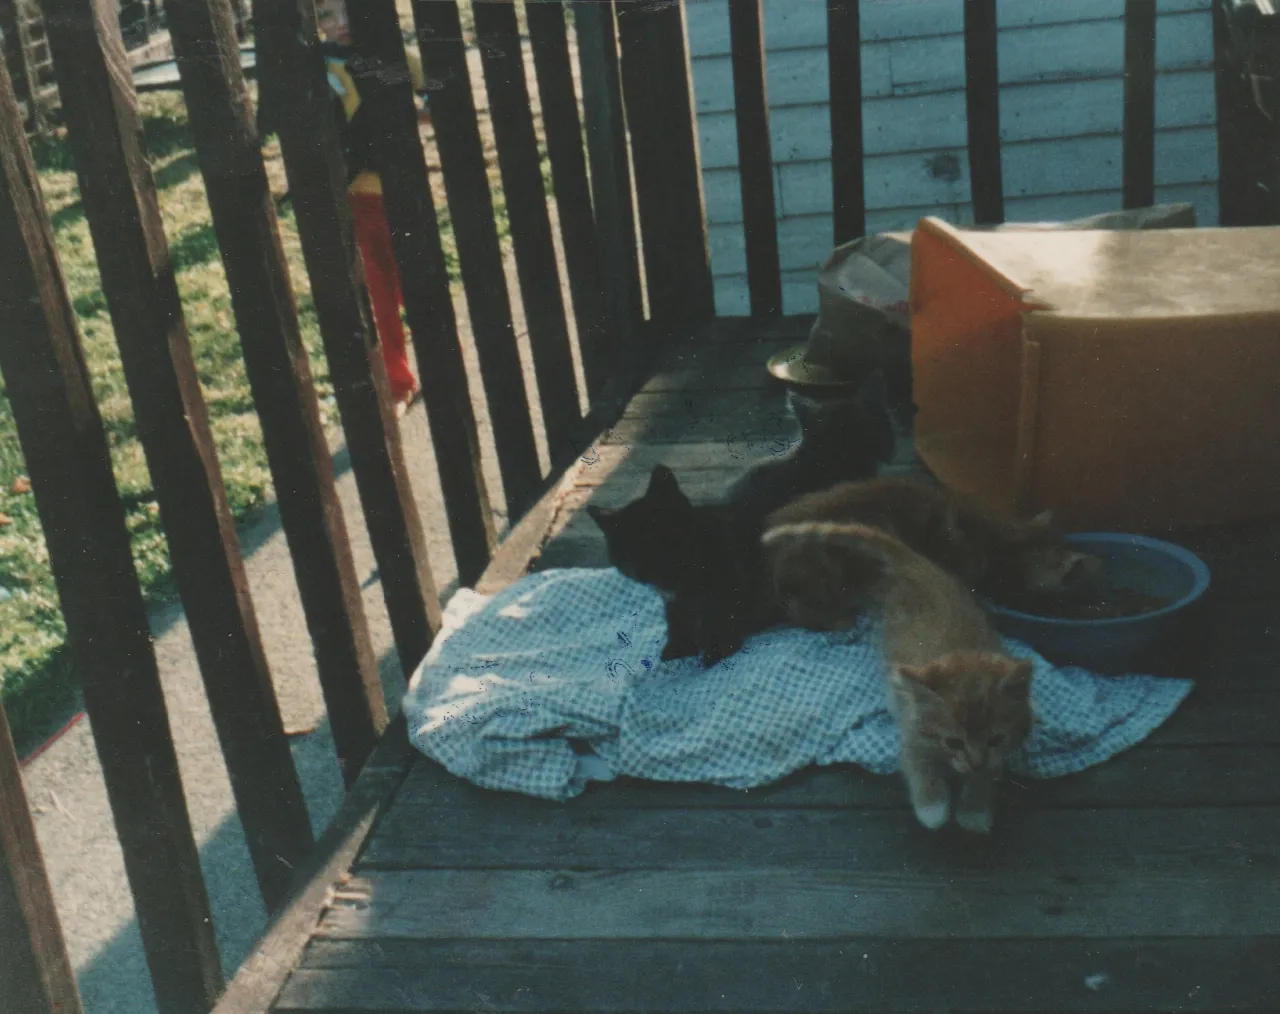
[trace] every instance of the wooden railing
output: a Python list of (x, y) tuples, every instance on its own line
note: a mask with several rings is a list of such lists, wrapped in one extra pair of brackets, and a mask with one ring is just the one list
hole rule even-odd
[[(507, 508), (513, 525), (624, 401), (664, 333), (712, 317), (714, 305), (681, 4), (663, 0), (525, 2), (570, 298), (563, 300), (534, 124), (514, 7), (499, 0), (475, 0), (473, 8), (551, 470), (540, 468), (456, 0), (414, 0), (413, 9), (440, 163)], [(0, 362), (31, 477), (132, 890), (158, 1003), (164, 1013), (208, 1011), (224, 985), (147, 620), (104, 434), (11, 83), (0, 77)], [(113, 0), (45, 0), (57, 79), (112, 322), (206, 689), (263, 898), (272, 913), (297, 894), (314, 842), (274, 693), (191, 353)], [(351, 786), (387, 725), (387, 712), (247, 93), (228, 0), (170, 0), (166, 5), (196, 148), (343, 776)], [(257, 0), (253, 7), (262, 102), (287, 110), (278, 129), (324, 347), (400, 660), (408, 673), (426, 653), (441, 612), (374, 332), (345, 196), (345, 179), (310, 0)], [(439, 229), (394, 0), (350, 0), (360, 89), (376, 114), (377, 154), (460, 583), (473, 584), (495, 553), (495, 526)], [(0, 725), (0, 1011), (79, 1008), (8, 734)], [(760, 0), (723, 0), (729, 5), (747, 266), (753, 315), (780, 313), (781, 289)], [(858, 0), (827, 0), (835, 243), (859, 236), (865, 228)], [(976, 221), (1003, 220), (995, 0), (967, 0), (964, 17), (970, 173)], [(1126, 206), (1149, 204), (1154, 193), (1154, 0), (1126, 0), (1123, 181)], [(591, 410), (582, 414), (572, 361), (569, 321), (575, 324)], [(576, 100), (565, 10), (571, 10), (584, 97)]]
[[(529, 24), (572, 300), (565, 308), (523, 60), (514, 6), (477, 2), (474, 12), (551, 470), (539, 465), (457, 4), (433, 0), (414, 7), (435, 132), (509, 519), (516, 522), (608, 417), (645, 361), (634, 236), (619, 224), (632, 220), (632, 178), (620, 113), (623, 91), (649, 90), (653, 48), (671, 68), (685, 65), (678, 10), (655, 17), (660, 33), (649, 36), (649, 11), (623, 9), (624, 57), (619, 64), (613, 9), (586, 4), (576, 29), (589, 91), (585, 150), (563, 6), (530, 4)], [(103, 429), (10, 79), (0, 74), (0, 363), (28, 464), (161, 1011), (208, 1011), (224, 984), (145, 610)], [(264, 901), (277, 912), (314, 844), (301, 789), (286, 740), (194, 364), (113, 0), (45, 0), (58, 85), (112, 323), (206, 690)], [(166, 6), (192, 132), (342, 773), (351, 785), (387, 724), (387, 713), (246, 86), (237, 60), (232, 12), (227, 0), (174, 0)], [(260, 0), (254, 10), (263, 103), (277, 103), (280, 140), (325, 352), (401, 664), (412, 672), (439, 626), (440, 606), (377, 346), (345, 196), (345, 174), (310, 2)], [(352, 4), (361, 91), (378, 114), (380, 168), (460, 583), (474, 583), (495, 553), (495, 528), (444, 257), (394, 0)], [(700, 217), (689, 93), (681, 74), (662, 87), (682, 104), (635, 114), (633, 130), (654, 149), (679, 148), (639, 170), (642, 230), (653, 251), (654, 316), (673, 326), (711, 315), (710, 281)], [(0, 803), (5, 809), (0, 885), (0, 1010), (75, 1009), (78, 1005), (8, 736), (0, 744)], [(575, 318), (592, 410), (584, 418), (575, 379), (568, 314)], [(678, 184), (692, 196), (668, 210), (665, 196)], [(684, 299), (691, 277), (701, 286), (698, 305)]]

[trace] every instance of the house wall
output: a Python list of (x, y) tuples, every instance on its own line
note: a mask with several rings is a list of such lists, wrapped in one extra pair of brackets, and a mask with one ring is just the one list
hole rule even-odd
[[(1005, 217), (1022, 221), (1073, 217), (1121, 208), (1123, 53), (1123, 0), (1001, 0), (998, 7)], [(963, 0), (861, 0), (867, 229), (871, 232), (910, 227), (928, 213), (960, 224), (971, 222), (964, 86)], [(764, 0), (768, 88), (785, 312), (816, 310), (815, 269), (832, 249), (831, 178), (825, 0)], [(1217, 162), (1210, 0), (1158, 0), (1155, 169), (1157, 201), (1192, 201), (1202, 225), (1217, 223)], [(728, 19), (728, 0), (685, 0), (717, 312), (737, 315), (748, 310)]]

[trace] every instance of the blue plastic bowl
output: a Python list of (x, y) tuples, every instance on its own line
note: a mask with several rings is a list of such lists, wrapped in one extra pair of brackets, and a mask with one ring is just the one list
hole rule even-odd
[(1188, 608), (1202, 598), (1210, 584), (1210, 570), (1198, 556), (1176, 545), (1144, 536), (1114, 533), (1080, 533), (1067, 536), (1069, 545), (1102, 558), (1108, 583), (1173, 601), (1163, 608), (1135, 616), (1109, 619), (1060, 619), (1029, 614), (989, 604), (995, 626), (1003, 635), (1023, 641), (1056, 665), (1077, 665), (1099, 673), (1131, 672), (1185, 622)]

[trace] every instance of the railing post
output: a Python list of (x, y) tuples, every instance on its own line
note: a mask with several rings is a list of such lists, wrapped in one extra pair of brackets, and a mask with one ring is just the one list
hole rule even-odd
[(510, 521), (513, 525), (534, 502), (542, 481), (528, 399), (513, 326), (510, 300), (458, 9), (456, 0), (414, 0), (413, 10), (424, 73), (430, 84), (430, 107), (475, 345), (478, 353)]
[(269, 910), (283, 899), (293, 869), (314, 844), (306, 806), (284, 730), (194, 363), (162, 223), (155, 186), (142, 144), (142, 126), (113, 3), (108, 0), (46, 0), (49, 36), (84, 203), (108, 306), (197, 657), (263, 897)]
[(510, 227), (525, 318), (552, 467), (574, 457), (570, 442), (576, 423), (582, 418), (558, 268), (524, 63), (523, 49), (514, 5), (507, 0), (474, 0), (472, 7), (507, 214)]
[(625, 112), (622, 91), (614, 4), (595, 0), (574, 0), (571, 5), (574, 18), (583, 96), (583, 116), (590, 173), (591, 202), (602, 265), (602, 294), (606, 317), (619, 332), (619, 344), (610, 359), (611, 365), (616, 365), (623, 348), (629, 345), (638, 324), (645, 318), (639, 274), (639, 262)]
[(766, 64), (763, 24), (763, 0), (728, 0), (737, 137), (750, 307), (752, 316), (777, 315), (782, 311), (782, 289), (773, 183), (774, 179), (765, 68)]
[(238, 55), (228, 0), (169, 0), (166, 8), (196, 148), (212, 214), (214, 230), (226, 274), (252, 394), (262, 426), (267, 453), (342, 771), (348, 785), (354, 780), (388, 719), (333, 471), (270, 196), (269, 187)]
[(477, 424), (450, 289), (450, 281), (430, 186), (395, 0), (365, 0), (350, 6), (351, 29), (361, 59), (353, 69), (363, 102), (367, 102), (386, 208), (435, 456), (458, 570), (459, 584), (471, 585), (489, 563), (496, 541), (491, 505), (482, 468)]
[(391, 408), (386, 370), (376, 333), (355, 241), (338, 125), (333, 114), (312, 3), (295, 0), (256, 0), (254, 11), (259, 92), (280, 115), (275, 119), (320, 328), (361, 502), (403, 671), (407, 679), (425, 655), (440, 621), (440, 605), (427, 554), (426, 540), (411, 488), (398, 425)]
[(1224, 226), (1270, 225), (1280, 221), (1280, 131), (1258, 107), (1249, 76), (1250, 54), (1246, 35), (1252, 27), (1263, 28), (1247, 16), (1257, 8), (1227, 0), (1215, 0), (1212, 7), (1219, 177), (1218, 185), (1219, 223)]
[(964, 17), (968, 153), (973, 210), (976, 224), (998, 224), (1004, 222), (1004, 208), (1000, 133), (997, 0), (964, 0)]
[(839, 245), (863, 236), (866, 229), (864, 153), (861, 65), (860, 0), (827, 0), (830, 125), (832, 141), (834, 244)]
[(714, 317), (714, 293), (708, 252), (689, 71), (681, 0), (615, 0), (621, 45), (622, 84), (635, 169), (650, 317), (661, 324), (678, 326)]
[(1149, 207), (1155, 203), (1155, 102), (1157, 8), (1155, 0), (1126, 0), (1124, 22), (1123, 189), (1123, 205), (1126, 209)]
[(565, 10), (561, 0), (532, 0), (525, 7), (559, 223), (588, 395), (593, 400), (609, 378), (609, 365), (619, 337), (606, 325), (599, 240), (592, 211), (592, 197), (565, 22)]
[(27, 465), (121, 847), (159, 1008), (167, 1014), (205, 1014), (224, 985), (209, 906), (184, 795), (147, 618), (107, 443), (19, 111), (9, 79), (0, 64), (0, 320), (4, 321), (0, 366)]
[(0, 702), (0, 984), (0, 1014), (22, 1014), (55, 1010), (63, 1014), (82, 1014), (83, 1009), (27, 799), (18, 759), (7, 720)]

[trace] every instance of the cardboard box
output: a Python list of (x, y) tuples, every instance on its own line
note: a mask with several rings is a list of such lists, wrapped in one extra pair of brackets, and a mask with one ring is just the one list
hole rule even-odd
[(910, 296), (917, 451), (940, 481), (1006, 515), (1028, 515), (1050, 507), (1069, 528), (1140, 532), (1239, 520), (1280, 513), (1280, 228), (1125, 231), (965, 231), (925, 218), (913, 234)]

